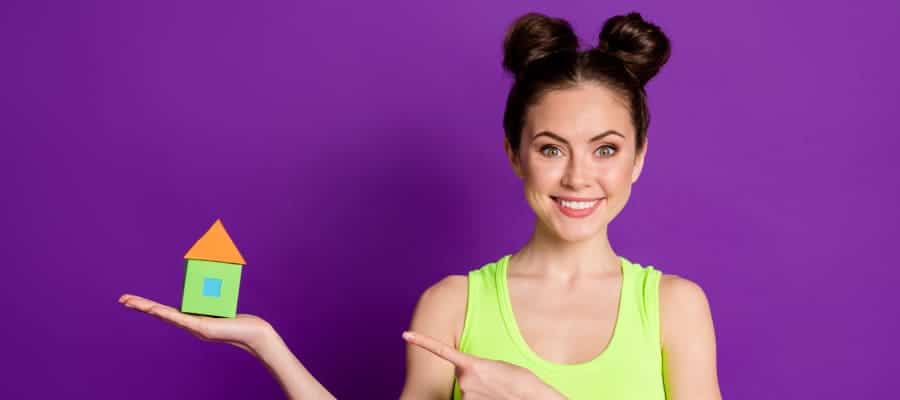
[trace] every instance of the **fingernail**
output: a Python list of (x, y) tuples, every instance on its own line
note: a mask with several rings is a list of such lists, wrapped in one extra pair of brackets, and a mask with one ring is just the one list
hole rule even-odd
[(404, 331), (402, 334), (402, 337), (407, 340), (412, 339), (413, 335), (412, 333), (408, 331)]

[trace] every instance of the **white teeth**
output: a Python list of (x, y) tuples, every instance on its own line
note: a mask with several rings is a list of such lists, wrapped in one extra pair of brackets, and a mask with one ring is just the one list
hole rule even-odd
[(564, 207), (579, 210), (590, 208), (594, 206), (597, 202), (597, 200), (586, 202), (568, 201), (559, 199), (559, 201)]

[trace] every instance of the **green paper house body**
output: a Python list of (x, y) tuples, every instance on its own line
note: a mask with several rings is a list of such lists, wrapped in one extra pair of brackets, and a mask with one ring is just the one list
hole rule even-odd
[(187, 259), (185, 264), (186, 268), (184, 283), (181, 311), (188, 313), (235, 318), (242, 269), (243, 265), (212, 261)]
[(181, 308), (181, 312), (231, 318), (236, 317), (238, 297), (242, 272), (245, 261), (227, 233), (220, 221), (216, 220), (212, 227), (192, 246), (185, 256), (185, 275)]

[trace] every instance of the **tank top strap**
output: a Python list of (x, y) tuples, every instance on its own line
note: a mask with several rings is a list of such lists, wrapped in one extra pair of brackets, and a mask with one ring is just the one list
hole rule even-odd
[(624, 257), (620, 256), (624, 269), (630, 271), (630, 297), (627, 303), (633, 305), (634, 314), (638, 319), (630, 322), (638, 324), (633, 332), (641, 332), (646, 343), (661, 349), (661, 345), (659, 294), (659, 284), (663, 273), (652, 266), (645, 266), (632, 262)]
[(463, 326), (459, 342), (459, 350), (465, 352), (469, 347), (470, 338), (476, 326), (482, 325), (485, 315), (491, 313), (493, 304), (497, 304), (495, 296), (496, 291), (492, 272), (493, 262), (480, 268), (469, 271), (467, 275), (467, 303)]

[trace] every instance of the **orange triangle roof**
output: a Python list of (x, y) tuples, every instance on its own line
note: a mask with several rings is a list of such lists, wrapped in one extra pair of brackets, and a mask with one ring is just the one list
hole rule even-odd
[(204, 235), (189, 249), (183, 258), (223, 262), (244, 265), (246, 262), (231, 239), (224, 227), (220, 219), (217, 219)]

